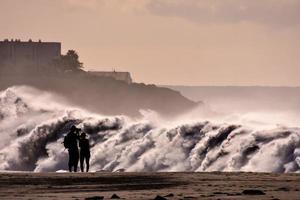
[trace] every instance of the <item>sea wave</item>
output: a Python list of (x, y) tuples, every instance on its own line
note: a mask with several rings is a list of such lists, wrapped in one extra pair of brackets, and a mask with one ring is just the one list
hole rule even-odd
[(0, 134), (1, 138), (0, 145), (0, 170), (46, 172), (67, 170), (68, 154), (62, 143), (64, 137), (72, 125), (76, 125), (88, 134), (91, 146), (91, 171), (116, 171), (139, 172), (184, 171), (241, 171), (264, 172), (300, 172), (300, 129), (296, 127), (279, 126), (267, 129), (258, 129), (240, 124), (215, 122), (210, 120), (193, 121), (183, 120), (177, 120), (170, 123), (161, 118), (145, 114), (140, 118), (135, 119), (125, 116), (103, 116), (69, 104), (57, 95), (36, 90), (32, 88), (22, 86), (20, 87), (12, 87), (0, 93)]

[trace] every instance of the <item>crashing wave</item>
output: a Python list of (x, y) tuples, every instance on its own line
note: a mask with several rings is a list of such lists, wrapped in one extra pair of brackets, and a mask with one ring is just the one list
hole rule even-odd
[(7, 117), (15, 117), (19, 116), (28, 111), (28, 107), (27, 104), (22, 101), (11, 89), (7, 89), (7, 90), (1, 93), (0, 96), (0, 120), (2, 120)]
[(68, 155), (62, 144), (63, 137), (72, 125), (82, 128), (89, 136), (91, 147), (91, 171), (98, 171), (104, 170), (109, 171), (157, 172), (162, 171), (244, 171), (267, 172), (300, 172), (300, 128), (279, 127), (267, 130), (259, 130), (241, 125), (222, 123), (214, 123), (209, 121), (191, 122), (176, 122), (176, 125), (152, 120), (148, 117), (140, 119), (134, 119), (124, 116), (113, 116), (109, 117), (91, 113), (82, 109), (59, 104), (46, 103), (54, 101), (53, 96), (45, 93), (39, 97), (35, 96), (39, 91), (22, 87), (14, 87), (0, 93), (0, 132), (2, 139), (0, 143), (0, 170), (45, 172), (66, 170)]

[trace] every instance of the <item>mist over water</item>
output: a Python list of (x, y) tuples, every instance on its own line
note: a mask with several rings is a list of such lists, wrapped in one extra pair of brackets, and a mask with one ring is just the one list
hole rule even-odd
[(59, 96), (23, 86), (18, 87), (12, 87), (0, 92), (0, 170), (47, 172), (67, 169), (68, 152), (62, 144), (63, 138), (73, 124), (82, 129), (89, 135), (91, 147), (91, 171), (133, 171), (137, 172), (146, 171), (244, 171), (267, 172), (300, 172), (300, 131), (297, 113), (261, 111), (245, 112), (220, 112), (205, 106), (200, 107), (191, 112), (172, 119), (164, 119), (152, 111), (141, 111), (144, 117), (132, 118), (125, 116), (105, 116), (71, 105), (65, 100)]

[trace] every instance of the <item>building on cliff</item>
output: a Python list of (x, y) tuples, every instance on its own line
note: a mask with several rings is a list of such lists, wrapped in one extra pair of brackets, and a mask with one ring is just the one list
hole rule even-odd
[(132, 78), (130, 73), (129, 72), (125, 72), (111, 71), (112, 72), (108, 71), (89, 71), (88, 73), (96, 76), (103, 77), (109, 77), (114, 79), (117, 80), (126, 82), (127, 84), (131, 84), (132, 82)]
[(42, 41), (34, 42), (31, 39), (27, 42), (16, 40), (8, 41), (10, 40), (0, 41), (0, 62), (1, 66), (6, 66), (10, 68), (18, 67), (21, 70), (29, 66), (33, 69), (37, 70), (41, 70), (41, 68), (45, 66), (49, 66), (54, 59), (58, 58), (61, 54), (61, 43), (55, 42), (40, 42)]
[[(32, 40), (26, 41), (28, 42), (17, 40), (5, 40), (0, 42), (0, 75), (13, 75), (11, 76), (20, 75), (38, 75), (43, 74), (48, 75), (59, 72), (55, 68), (53, 61), (61, 57), (61, 43), (57, 42), (41, 42), (43, 41), (33, 42)], [(131, 85), (132, 81), (131, 76), (129, 72), (118, 72), (114, 71), (110, 72), (98, 71), (89, 71), (88, 74), (94, 75), (100, 77), (110, 77), (116, 80), (123, 81)], [(86, 73), (85, 71), (81, 70), (82, 72)]]

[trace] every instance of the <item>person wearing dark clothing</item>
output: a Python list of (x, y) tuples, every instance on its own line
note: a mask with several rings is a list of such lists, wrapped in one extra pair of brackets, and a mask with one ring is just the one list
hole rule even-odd
[(90, 148), (89, 141), (86, 137), (86, 134), (83, 132), (80, 137), (79, 141), (80, 153), (80, 162), (81, 172), (84, 172), (84, 160), (86, 164), (86, 172), (90, 171), (89, 170), (89, 166), (90, 152)]
[(66, 149), (67, 147), (69, 154), (69, 161), (68, 163), (69, 171), (72, 172), (72, 167), (74, 170), (74, 172), (77, 172), (78, 163), (79, 159), (78, 140), (78, 133), (80, 129), (78, 129), (74, 126), (72, 126), (69, 133), (65, 136), (64, 141), (64, 145)]

